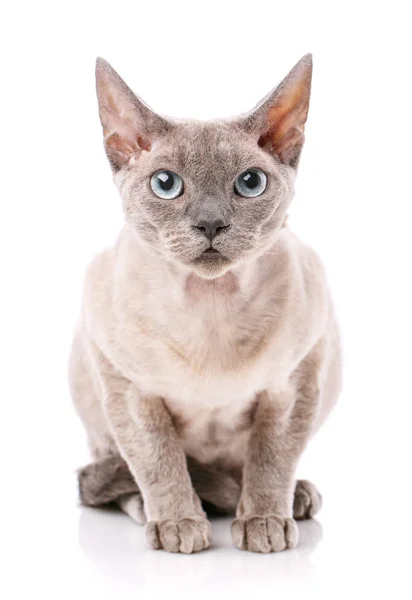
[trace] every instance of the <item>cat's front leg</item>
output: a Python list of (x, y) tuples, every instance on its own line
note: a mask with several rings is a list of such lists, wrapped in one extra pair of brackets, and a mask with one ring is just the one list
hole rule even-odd
[(299, 368), (292, 379), (289, 389), (277, 394), (266, 392), (260, 393), (243, 473), (243, 487), (236, 514), (237, 518), (232, 524), (232, 535), (234, 543), (240, 549), (258, 552), (274, 552), (296, 547), (298, 540), (298, 528), (293, 516), (293, 506), (296, 465), (309, 437), (318, 405), (319, 395), (318, 382), (319, 362), (319, 351), (317, 347), (313, 353)]
[(147, 520), (146, 537), (149, 544), (153, 549), (162, 549), (172, 552), (192, 553), (206, 549), (209, 545), (211, 529), (198, 497), (193, 488), (186, 464), (186, 459), (170, 415), (160, 397), (142, 397), (134, 385), (130, 384), (125, 396), (110, 399), (111, 407), (108, 412), (114, 424), (117, 443), (142, 493)]
[(172, 421), (171, 416), (160, 397), (142, 395), (134, 384), (125, 379), (106, 364), (102, 376), (104, 387), (104, 397), (105, 413), (120, 452), (127, 463), (143, 497), (144, 509), (147, 518), (146, 537), (149, 544), (153, 549), (162, 549), (172, 552), (192, 553), (206, 549), (210, 543), (211, 527), (201, 506), (200, 500), (193, 488), (187, 468), (185, 455)]

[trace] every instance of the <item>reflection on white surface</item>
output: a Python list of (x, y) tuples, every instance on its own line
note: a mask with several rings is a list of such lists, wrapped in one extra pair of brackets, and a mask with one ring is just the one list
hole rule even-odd
[(101, 510), (82, 508), (79, 521), (79, 542), (82, 550), (107, 586), (115, 592), (135, 592), (137, 597), (154, 597), (172, 588), (184, 595), (220, 595), (224, 589), (231, 593), (241, 593), (252, 592), (258, 583), (260, 590), (278, 588), (284, 584), (306, 585), (312, 580), (315, 571), (311, 561), (311, 557), (322, 538), (322, 528), (319, 522), (313, 520), (300, 523), (300, 542), (297, 549), (276, 554), (262, 555), (237, 550), (232, 545), (230, 533), (231, 518), (212, 519), (213, 535), (213, 546), (205, 552), (188, 556), (149, 550), (145, 543), (143, 529), (117, 510)]

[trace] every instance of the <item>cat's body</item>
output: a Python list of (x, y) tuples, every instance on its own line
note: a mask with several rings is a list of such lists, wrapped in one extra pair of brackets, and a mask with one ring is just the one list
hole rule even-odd
[[(221, 225), (217, 245), (227, 243), (223, 258), (208, 255), (201, 259), (186, 254), (190, 248), (181, 220), (190, 215), (190, 205), (180, 205), (180, 221), (165, 231), (161, 229), (168, 212), (161, 214), (157, 224), (150, 212), (153, 206), (130, 205), (131, 195), (141, 183), (132, 180), (137, 159), (141, 171), (155, 171), (155, 167), (145, 167), (151, 153), (149, 144), (138, 137), (141, 148), (137, 154), (127, 144), (119, 150), (119, 135), (106, 148), (116, 174), (117, 185), (124, 199), (127, 221), (114, 247), (97, 256), (87, 271), (82, 316), (76, 334), (69, 368), (73, 400), (87, 430), (93, 458), (101, 465), (117, 456), (121, 467), (111, 468), (111, 482), (102, 475), (98, 485), (111, 492), (104, 499), (117, 500), (130, 515), (130, 504), (138, 501), (140, 512), (137, 520), (149, 521), (147, 533), (151, 546), (190, 553), (208, 546), (208, 524), (186, 473), (185, 456), (210, 475), (214, 468), (233, 488), (233, 499), (221, 501), (223, 508), (233, 508), (242, 493), (233, 533), (237, 546), (265, 552), (295, 545), (296, 531), (291, 516), (296, 462), (309, 437), (321, 424), (337, 399), (340, 382), (340, 354), (336, 322), (320, 260), (283, 225), (289, 198), (293, 191), (294, 169), (276, 161), (276, 193), (286, 200), (271, 210), (256, 201), (257, 229), (247, 221), (250, 204), (243, 207), (247, 228), (238, 231), (238, 239), (255, 250), (248, 260), (230, 261), (224, 257), (237, 251), (235, 240), (225, 230), (237, 224)], [(241, 132), (230, 124), (192, 124), (180, 126), (179, 142), (169, 151), (166, 134), (164, 146), (169, 152), (167, 166), (182, 174), (190, 163), (192, 182), (198, 177), (200, 189), (209, 181), (218, 189), (212, 169), (217, 160), (230, 171), (230, 156), (237, 144), (246, 146)], [(203, 500), (215, 500), (209, 489), (202, 493), (206, 475), (191, 475), (193, 485)], [(238, 152), (234, 174), (253, 165), (246, 148)], [(83, 472), (84, 497), (92, 498), (93, 474)], [(130, 481), (116, 489), (115, 479), (124, 465)], [(269, 154), (258, 148), (260, 162), (270, 174)], [(269, 531), (265, 539), (255, 530), (258, 518)], [(177, 244), (182, 261), (169, 260)], [(160, 251), (152, 229), (158, 229), (163, 247)], [(275, 227), (277, 235), (271, 238), (264, 230)], [(156, 168), (164, 167), (164, 151)], [(87, 503), (99, 505), (98, 495)], [(124, 168), (124, 152), (131, 153)], [(291, 163), (289, 145), (284, 154)], [(214, 193), (208, 183), (207, 198)], [(215, 210), (210, 200), (207, 211)]]
[[(338, 341), (333, 310), (323, 280), (322, 268), (316, 255), (285, 227), (271, 250), (238, 274), (234, 271), (214, 280), (203, 280), (189, 273), (178, 273), (166, 263), (160, 263), (137, 244), (132, 233), (125, 227), (116, 246), (98, 255), (88, 269), (82, 321), (75, 341), (77, 348), (72, 359), (72, 369), (84, 370), (79, 393), (73, 394), (79, 412), (87, 423), (93, 455), (98, 458), (115, 449), (108, 422), (104, 417), (98, 378), (94, 373), (92, 355), (98, 347), (112, 364), (146, 394), (162, 396), (174, 419), (186, 453), (204, 463), (218, 462), (232, 468), (243, 466), (255, 399), (259, 391), (282, 389), (298, 365), (317, 340), (324, 337), (329, 348), (324, 366), (317, 418), (314, 427), (321, 423), (336, 400), (338, 388)], [(303, 332), (301, 322), (308, 325)]]

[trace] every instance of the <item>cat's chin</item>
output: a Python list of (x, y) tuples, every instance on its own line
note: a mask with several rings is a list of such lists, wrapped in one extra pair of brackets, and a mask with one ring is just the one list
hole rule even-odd
[(193, 261), (190, 266), (196, 275), (204, 279), (214, 279), (223, 276), (233, 265), (231, 260), (218, 253), (204, 253)]

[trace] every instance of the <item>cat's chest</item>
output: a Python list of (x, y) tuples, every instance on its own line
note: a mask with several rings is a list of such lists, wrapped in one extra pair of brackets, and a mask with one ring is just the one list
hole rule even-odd
[(171, 317), (171, 323), (160, 328), (145, 325), (134, 333), (132, 342), (127, 344), (127, 353), (121, 357), (124, 367), (127, 354), (127, 362), (130, 367), (130, 378), (136, 381), (144, 393), (160, 395), (165, 398), (172, 398), (184, 411), (187, 406), (194, 406), (196, 411), (202, 408), (211, 411), (227, 408), (229, 416), (233, 407), (236, 414), (241, 412), (258, 391), (265, 389), (272, 384), (277, 376), (282, 376), (282, 353), (276, 352), (276, 346), (268, 336), (269, 328), (240, 326), (230, 316), (215, 322), (206, 318), (190, 319), (186, 320), (184, 315)]
[(262, 310), (257, 310), (253, 304), (248, 311), (236, 305), (236, 296), (233, 300), (212, 288), (202, 289), (201, 301), (195, 298), (182, 306), (148, 307), (126, 314), (114, 346), (119, 352), (119, 362), (129, 378), (137, 383), (143, 393), (160, 395), (179, 405), (179, 412), (184, 412), (189, 407), (195, 411), (219, 411), (219, 419), (226, 419), (221, 415), (227, 406), (228, 421), (233, 416), (232, 409), (237, 415), (244, 411), (258, 392), (268, 388), (284, 377), (286, 371), (284, 365), (289, 362), (287, 346), (282, 341), (282, 328), (274, 310), (265, 312), (270, 318), (262, 316)]

